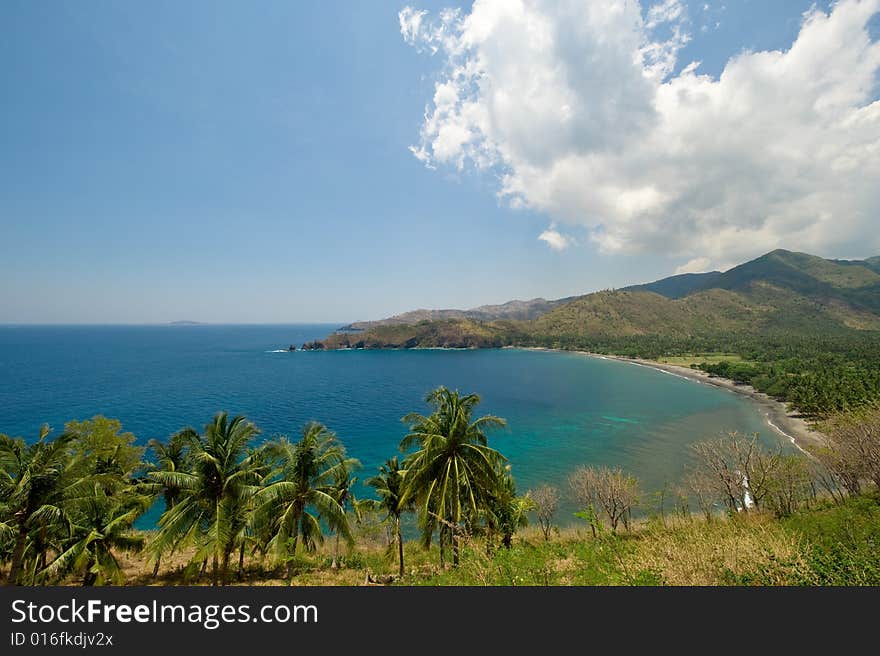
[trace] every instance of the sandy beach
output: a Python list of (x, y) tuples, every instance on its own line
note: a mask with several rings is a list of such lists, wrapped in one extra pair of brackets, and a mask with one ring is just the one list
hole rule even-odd
[(582, 352), (586, 356), (618, 360), (630, 364), (649, 367), (699, 383), (713, 385), (750, 398), (758, 405), (768, 424), (776, 431), (790, 440), (795, 447), (806, 453), (810, 447), (822, 445), (825, 440), (823, 435), (817, 431), (802, 417), (789, 411), (785, 404), (755, 389), (751, 385), (739, 384), (727, 379), (714, 376), (700, 370), (642, 359)]
[[(799, 450), (808, 453), (809, 448), (822, 445), (825, 441), (823, 434), (814, 429), (807, 421), (798, 415), (789, 411), (785, 404), (755, 389), (751, 385), (738, 384), (730, 380), (711, 375), (705, 372), (687, 367), (641, 359), (579, 351), (567, 351), (586, 356), (620, 361), (632, 365), (649, 367), (698, 383), (712, 385), (749, 398), (758, 405), (767, 422), (774, 430), (788, 439)], [(551, 350), (553, 349), (536, 348), (535, 350)]]

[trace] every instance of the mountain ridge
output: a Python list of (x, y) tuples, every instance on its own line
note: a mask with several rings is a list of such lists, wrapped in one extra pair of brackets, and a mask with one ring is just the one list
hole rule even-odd
[[(535, 305), (530, 318), (465, 311), (411, 322), (397, 321), (372, 322), (357, 334), (336, 333), (322, 343), (327, 348), (479, 347), (557, 343), (588, 345), (597, 341), (651, 336), (684, 342), (732, 334), (755, 335), (771, 331), (805, 335), (846, 331), (880, 331), (880, 257), (863, 260), (831, 260), (812, 255), (778, 249), (723, 272), (677, 275), (649, 283), (551, 301), (540, 300), (553, 306)], [(499, 308), (509, 304), (482, 307)]]
[(425, 321), (438, 321), (454, 319), (466, 319), (480, 321), (491, 321), (500, 319), (523, 320), (533, 319), (577, 297), (573, 296), (554, 300), (548, 300), (540, 297), (527, 300), (513, 300), (500, 304), (491, 304), (479, 306), (465, 310), (453, 309), (418, 309), (391, 316), (383, 319), (353, 322), (339, 329), (340, 332), (355, 332), (367, 330), (374, 327), (389, 325), (404, 325), (415, 324)]

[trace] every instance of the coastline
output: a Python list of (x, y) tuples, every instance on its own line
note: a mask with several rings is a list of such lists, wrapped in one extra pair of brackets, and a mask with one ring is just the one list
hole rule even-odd
[[(582, 351), (561, 351), (585, 356), (618, 361), (634, 365), (652, 368), (693, 382), (712, 385), (749, 398), (756, 404), (770, 427), (786, 438), (799, 450), (810, 456), (809, 448), (823, 445), (826, 441), (824, 435), (815, 429), (803, 418), (790, 412), (785, 404), (757, 390), (749, 385), (736, 383), (731, 380), (713, 376), (703, 371), (682, 366), (663, 363), (650, 360)], [(539, 350), (550, 351), (555, 349), (535, 347), (528, 350)]]

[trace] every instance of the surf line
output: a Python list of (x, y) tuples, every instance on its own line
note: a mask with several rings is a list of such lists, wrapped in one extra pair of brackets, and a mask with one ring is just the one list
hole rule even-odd
[(793, 446), (807, 456), (814, 460), (816, 459), (815, 456), (800, 446), (792, 435), (788, 433), (778, 426), (771, 420), (769, 411), (765, 411), (765, 416), (767, 423), (780, 434), (789, 439)]
[(773, 422), (770, 415), (770, 412), (759, 399), (752, 395), (735, 390), (723, 385), (715, 385), (710, 382), (672, 372), (660, 367), (655, 367), (650, 365), (637, 362), (629, 361), (628, 363), (634, 365), (656, 370), (691, 382), (712, 386), (729, 392), (738, 396), (745, 396), (749, 398), (758, 405), (769, 426), (781, 435), (789, 440), (796, 449), (811, 459), (816, 460), (815, 456), (798, 444), (796, 438), (791, 434), (787, 432)]

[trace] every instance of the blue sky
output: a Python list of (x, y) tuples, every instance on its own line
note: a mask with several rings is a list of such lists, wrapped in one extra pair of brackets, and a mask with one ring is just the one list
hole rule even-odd
[[(4, 37), (0, 42), (0, 279), (0, 322), (97, 323), (163, 322), (181, 319), (243, 323), (353, 320), (375, 318), (417, 307), (462, 307), (539, 296), (554, 298), (659, 278), (683, 267), (727, 265), (763, 246), (759, 241), (728, 251), (711, 246), (678, 249), (641, 242), (610, 219), (545, 200), (540, 184), (525, 180), (533, 163), (509, 152), (506, 132), (488, 130), (473, 140), (502, 153), (488, 168), (441, 158), (425, 121), (437, 87), (461, 59), (441, 49), (436, 53), (402, 34), (399, 14), (407, 3), (59, 2), (7, 0), (0, 5)], [(679, 24), (691, 39), (676, 51), (673, 78), (691, 61), (701, 60), (700, 72), (718, 78), (730, 58), (740, 52), (788, 48), (797, 37), (810, 2), (731, 2), (686, 3), (686, 16), (657, 26), (656, 34)], [(823, 255), (862, 256), (853, 240), (829, 245)], [(425, 12), (424, 25), (453, 3), (419, 2), (412, 9)], [(516, 196), (501, 194), (501, 178), (512, 171), (522, 184)], [(549, 230), (565, 239), (559, 251), (538, 238)], [(429, 167), (409, 150), (422, 145), (430, 152)], [(861, 217), (875, 197), (869, 190), (865, 201), (850, 212)], [(822, 250), (816, 236), (791, 245)], [(573, 207), (601, 207), (590, 198)]]

